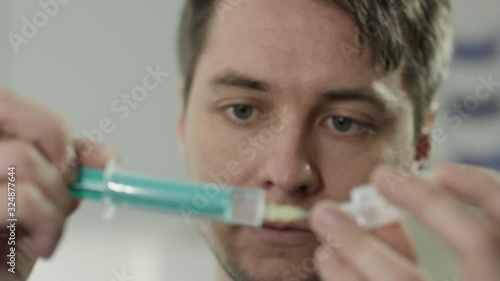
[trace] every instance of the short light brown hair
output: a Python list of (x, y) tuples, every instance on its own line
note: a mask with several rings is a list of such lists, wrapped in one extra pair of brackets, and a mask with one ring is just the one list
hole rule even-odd
[[(416, 136), (420, 135), (420, 131), (424, 116), (447, 74), (452, 50), (452, 34), (451, 5), (449, 0), (324, 0), (333, 2), (346, 11), (355, 22), (359, 30), (361, 44), (366, 43), (373, 51), (375, 64), (382, 67), (387, 72), (401, 69), (406, 84), (412, 100), (415, 114), (415, 122)], [(186, 101), (190, 91), (194, 76), (198, 59), (203, 49), (206, 38), (210, 18), (214, 13), (216, 2), (225, 0), (186, 0), (178, 34), (178, 57), (181, 74), (184, 79), (184, 86)]]

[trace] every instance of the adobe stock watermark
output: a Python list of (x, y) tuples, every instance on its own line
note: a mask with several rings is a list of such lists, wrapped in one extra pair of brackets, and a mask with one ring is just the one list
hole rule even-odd
[(117, 121), (123, 121), (130, 117), (134, 110), (135, 110), (148, 98), (152, 91), (156, 90), (170, 74), (161, 70), (161, 67), (158, 63), (154, 68), (150, 66), (145, 67), (146, 74), (142, 79), (142, 83), (132, 88), (130, 92), (131, 93), (121, 94), (119, 98), (114, 99), (110, 105), (110, 111), (115, 114), (115, 118), (107, 117), (102, 118), (98, 123), (97, 127), (91, 130), (83, 129), (82, 132), (85, 138), (99, 143), (104, 141), (105, 135), (113, 133), (117, 127)]
[(378, 23), (372, 20), (367, 23), (367, 27), (365, 33), (356, 25), (355, 30), (353, 37), (355, 43), (348, 43), (344, 41), (340, 43), (339, 48), (345, 59), (347, 63), (352, 63), (352, 55), (358, 55), (362, 54), (363, 50), (369, 46), (370, 38), (374, 38), (382, 35)]
[(231, 12), (235, 10), (238, 6), (242, 4), (245, 0), (220, 0), (218, 1), (214, 1), (215, 10), (218, 17), (221, 21), (225, 21), (225, 15), (227, 12)]
[(26, 17), (22, 17), (21, 20), (23, 24), (20, 33), (10, 32), (7, 36), (12, 47), (15, 53), (19, 54), (21, 45), (26, 45), (39, 34), (40, 29), (44, 28), (48, 24), (50, 20), (57, 16), (60, 12), (62, 7), (66, 6), (72, 0), (39, 0), (38, 3), (40, 9), (31, 16), (30, 18)]
[(332, 255), (336, 255), (335, 252), (341, 245), (337, 240), (333, 239), (330, 234), (327, 239), (323, 245), (317, 248), (313, 256), (305, 258), (301, 263), (295, 265), (290, 269), (284, 272), (281, 276), (281, 281), (301, 281), (310, 280), (311, 275), (315, 274), (317, 271), (317, 263), (327, 260)]
[[(351, 63), (353, 55), (359, 55), (363, 53), (363, 50), (370, 46), (370, 39), (384, 36), (380, 27), (379, 23), (373, 20), (369, 20), (366, 24), (363, 32), (356, 24), (353, 35), (354, 43), (342, 42), (339, 45), (340, 51), (341, 51), (347, 63)], [(386, 5), (387, 5), (390, 16), (394, 16), (401, 12), (402, 6), (401, 1), (392, 0), (388, 0)], [(355, 13), (356, 11), (352, 10), (349, 12)]]
[[(457, 102), (450, 108), (441, 114), (441, 116), (446, 126), (454, 131), (459, 130), (465, 120), (469, 119), (475, 111), (479, 108), (481, 103), (487, 101), (496, 92), (496, 88), (500, 88), (500, 82), (493, 81), (493, 74), (486, 78), (482, 76), (478, 77), (478, 83), (475, 88), (474, 92), (463, 99), (462, 102)], [(443, 128), (439, 127), (432, 130), (432, 137), (433, 142), (440, 144), (448, 140), (448, 136)]]
[(56, 163), (51, 167), (56, 171), (60, 181), (65, 182), (62, 173), (73, 170), (79, 166), (78, 160), (77, 156), (84, 157), (93, 151), (96, 146), (104, 141), (106, 135), (113, 133), (117, 127), (117, 121), (123, 121), (130, 117), (132, 112), (138, 108), (140, 104), (146, 100), (152, 91), (156, 90), (165, 80), (170, 74), (161, 70), (161, 66), (158, 64), (154, 67), (148, 65), (145, 69), (146, 73), (142, 79), (142, 83), (132, 88), (129, 94), (121, 94), (120, 98), (116, 98), (110, 105), (110, 111), (116, 115), (115, 118), (105, 117), (99, 120), (96, 128), (88, 130), (84, 129), (81, 131), (85, 138), (79, 142), (76, 148), (69, 144), (66, 148), (66, 158), (64, 163)]
[(111, 272), (112, 278), (111, 277), (110, 281), (135, 281), (137, 280), (135, 274), (129, 270), (128, 271), (127, 267), (123, 266), (120, 270), (113, 269)]
[(111, 277), (110, 277), (109, 281), (132, 281), (141, 280), (136, 273), (136, 269), (137, 265), (133, 263), (135, 262), (135, 257), (130, 255), (123, 255), (118, 257), (111, 260), (112, 265), (112, 269), (110, 272)]
[[(493, 75), (490, 74), (488, 77), (480, 76), (478, 78), (478, 82), (473, 92), (466, 97), (460, 102), (455, 103), (452, 107), (439, 114), (439, 118), (443, 119), (443, 123), (441, 126), (432, 128), (430, 135), (431, 147), (442, 144), (450, 139), (449, 134), (444, 128), (449, 128), (452, 132), (459, 130), (467, 119), (471, 118), (473, 113), (479, 109), (481, 103), (485, 102), (493, 96), (493, 94), (497, 92), (497, 88), (500, 88), (500, 82), (493, 81)], [(415, 163), (408, 159), (399, 159), (397, 173), (388, 173), (384, 175), (385, 182), (392, 192), (396, 191), (398, 187), (402, 185), (406, 180), (415, 174)], [(420, 152), (423, 148), (417, 146), (417, 153)]]
[(253, 161), (259, 152), (264, 150), (266, 146), (270, 144), (276, 135), (284, 131), (287, 125), (291, 123), (294, 118), (293, 114), (287, 107), (274, 111), (269, 117), (269, 124), (265, 128), (261, 129), (255, 134), (242, 141), (237, 147), (238, 160), (235, 159), (228, 161), (223, 169), (216, 172), (210, 170), (209, 174), (211, 182), (205, 184), (203, 190), (197, 191), (193, 194), (192, 201), (189, 205), (185, 204), (180, 204), (179, 209), (183, 216), (186, 223), (190, 224), (192, 216), (200, 214), (205, 209), (209, 206), (210, 202), (216, 198), (220, 193), (224, 186), (228, 186), (231, 182), (231, 178), (239, 175), (243, 170), (243, 165)]

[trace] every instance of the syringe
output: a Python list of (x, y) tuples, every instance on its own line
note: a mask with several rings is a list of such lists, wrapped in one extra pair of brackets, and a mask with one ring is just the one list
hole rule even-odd
[[(266, 193), (263, 189), (253, 188), (219, 186), (215, 184), (175, 181), (134, 174), (120, 171), (115, 161), (111, 160), (104, 170), (81, 167), (77, 177), (70, 187), (72, 198), (110, 201), (114, 205), (126, 205), (151, 208), (184, 215), (219, 220), (229, 224), (236, 224), (257, 227), (262, 226), (265, 221), (291, 221), (306, 220), (308, 216), (308, 210), (288, 205), (266, 204)], [(373, 229), (402, 219), (403, 215), (397, 208), (388, 203), (369, 184), (352, 189), (351, 194), (351, 201), (340, 204), (340, 209), (356, 220), (359, 225), (367, 229)]]
[(257, 227), (263, 226), (264, 221), (277, 221), (306, 220), (309, 213), (304, 209), (286, 205), (266, 205), (266, 191), (260, 188), (224, 187), (215, 184), (175, 181), (128, 173), (119, 170), (115, 160), (111, 160), (104, 170), (81, 167), (77, 177), (70, 186), (70, 191), (73, 198), (99, 200), (107, 201), (115, 205), (126, 205), (150, 208), (190, 216), (219, 220), (229, 224), (236, 224)]

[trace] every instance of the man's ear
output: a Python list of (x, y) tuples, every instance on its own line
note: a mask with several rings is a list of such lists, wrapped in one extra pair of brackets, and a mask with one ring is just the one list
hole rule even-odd
[(187, 153), (185, 147), (185, 128), (186, 100), (186, 96), (184, 83), (184, 79), (182, 77), (179, 82), (180, 83), (178, 95), (179, 103), (181, 105), (179, 111), (177, 118), (176, 134), (180, 149), (182, 156), (186, 161), (187, 159)]
[(432, 149), (432, 128), (435, 122), (437, 116), (438, 108), (439, 107), (437, 103), (433, 102), (427, 111), (426, 115), (424, 117), (422, 128), (417, 140), (416, 145), (415, 161), (419, 163), (419, 166), (423, 166), (424, 164), (430, 157)]

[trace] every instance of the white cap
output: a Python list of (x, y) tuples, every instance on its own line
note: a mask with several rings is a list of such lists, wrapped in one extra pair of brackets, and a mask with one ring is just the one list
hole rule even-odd
[(364, 228), (369, 229), (377, 228), (385, 225), (399, 221), (402, 219), (402, 213), (397, 208), (390, 204), (370, 185), (364, 185), (351, 190), (351, 201), (340, 205), (340, 209), (356, 220), (357, 223)]

